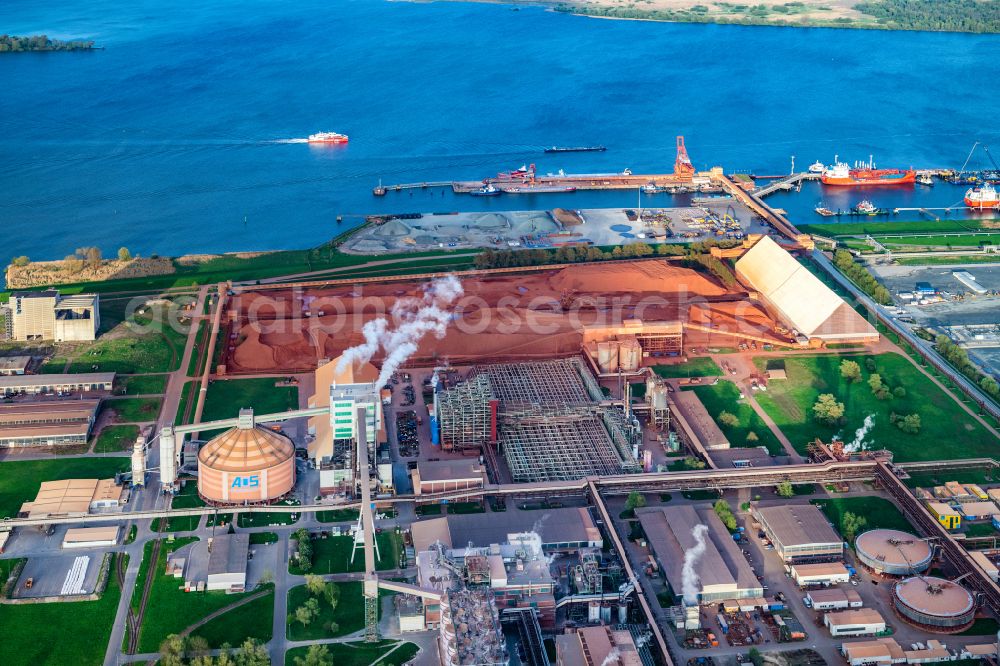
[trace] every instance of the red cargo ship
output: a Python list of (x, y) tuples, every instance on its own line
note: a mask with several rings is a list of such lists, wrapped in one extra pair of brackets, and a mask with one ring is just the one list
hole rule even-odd
[(871, 159), (866, 163), (857, 164), (852, 168), (849, 164), (838, 162), (835, 157), (835, 164), (824, 171), (821, 176), (821, 181), (824, 185), (839, 186), (890, 186), (910, 184), (916, 183), (916, 172), (912, 169), (877, 169)]

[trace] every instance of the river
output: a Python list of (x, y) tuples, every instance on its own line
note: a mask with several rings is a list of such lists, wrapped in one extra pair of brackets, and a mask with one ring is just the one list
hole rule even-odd
[[(94, 39), (105, 51), (0, 55), (0, 220), (6, 257), (60, 258), (81, 245), (98, 245), (109, 255), (122, 245), (145, 255), (290, 248), (317, 244), (376, 212), (634, 205), (636, 192), (579, 193), (484, 200), (420, 190), (374, 198), (370, 191), (380, 178), (386, 183), (480, 178), (533, 161), (541, 172), (671, 171), (676, 135), (683, 134), (696, 167), (760, 173), (787, 173), (793, 154), (799, 167), (837, 155), (853, 161), (873, 153), (881, 166), (960, 166), (974, 141), (991, 142), (999, 134), (1000, 100), (983, 77), (991, 76), (1000, 53), (999, 36), (703, 25), (600, 20), (495, 4), (386, 2), (382, 0), (217, 0), (213, 2), (132, 0), (10, 0), (0, 4), (0, 32)], [(776, 195), (797, 222), (816, 221), (813, 185), (800, 196)], [(340, 131), (352, 136), (349, 146), (324, 149), (287, 141), (319, 131)], [(604, 144), (606, 153), (544, 155), (544, 145)], [(948, 206), (962, 192), (937, 189), (908, 195)]]

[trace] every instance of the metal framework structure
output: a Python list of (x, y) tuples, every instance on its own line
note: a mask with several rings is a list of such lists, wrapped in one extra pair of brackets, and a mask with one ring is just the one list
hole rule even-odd
[(471, 448), (479, 446), (491, 438), (491, 402), (493, 395), (489, 377), (485, 374), (476, 374), (463, 383), (438, 394), (438, 409), (442, 448), (448, 450)]

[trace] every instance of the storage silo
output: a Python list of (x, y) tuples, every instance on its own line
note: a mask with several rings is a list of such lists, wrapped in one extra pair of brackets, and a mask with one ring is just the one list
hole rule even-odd
[(915, 576), (896, 583), (893, 588), (893, 605), (898, 614), (907, 622), (923, 630), (938, 633), (959, 633), (973, 624), (975, 618), (976, 606), (974, 596), (959, 584), (940, 578), (928, 576)]
[(240, 410), (238, 425), (213, 438), (202, 447), (198, 454), (198, 488), (200, 496), (208, 502), (216, 504), (237, 504), (266, 502), (285, 496), (293, 489), (295, 482), (295, 445), (283, 435), (255, 424), (252, 409)]

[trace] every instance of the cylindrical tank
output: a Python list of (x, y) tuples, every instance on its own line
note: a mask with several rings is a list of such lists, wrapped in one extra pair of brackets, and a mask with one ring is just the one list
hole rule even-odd
[(875, 529), (863, 533), (857, 537), (855, 544), (859, 561), (868, 568), (882, 575), (910, 576), (928, 570), (932, 559), (932, 549), (928, 543), (911, 534), (899, 530), (885, 529)]
[(291, 492), (295, 482), (295, 467), (294, 446), (288, 438), (281, 434), (254, 424), (252, 412), (243, 410), (239, 425), (213, 438), (200, 449), (198, 456), (198, 489), (202, 498), (213, 503), (231, 503), (236, 504), (265, 502), (279, 498)]
[(598, 342), (598, 365), (602, 373), (609, 373), (618, 371), (618, 343), (613, 341)]
[(664, 410), (668, 409), (667, 400), (668, 391), (666, 385), (660, 382), (650, 382), (652, 385), (652, 389), (648, 391), (649, 399), (652, 409), (657, 410)]
[(893, 605), (898, 614), (906, 621), (924, 630), (939, 633), (959, 633), (973, 624), (976, 610), (974, 596), (960, 585), (944, 579), (928, 576), (917, 576), (902, 580), (893, 586)]
[(636, 371), (640, 367), (642, 356), (642, 348), (638, 341), (634, 338), (630, 338), (621, 342), (619, 353), (619, 363), (622, 370), (630, 372)]

